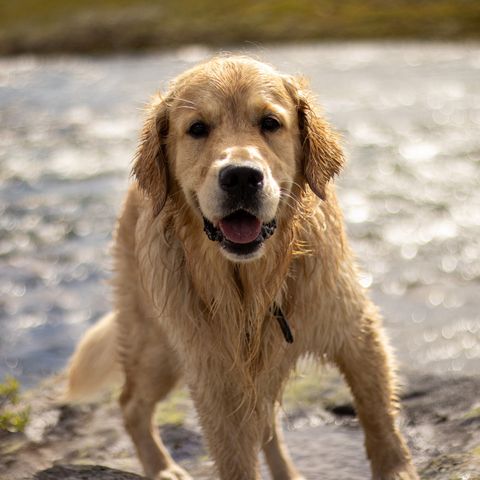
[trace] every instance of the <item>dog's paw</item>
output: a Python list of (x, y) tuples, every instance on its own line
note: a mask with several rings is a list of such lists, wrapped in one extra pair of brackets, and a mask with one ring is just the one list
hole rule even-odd
[(193, 480), (191, 476), (187, 472), (177, 465), (173, 465), (168, 468), (159, 472), (156, 476), (154, 480)]

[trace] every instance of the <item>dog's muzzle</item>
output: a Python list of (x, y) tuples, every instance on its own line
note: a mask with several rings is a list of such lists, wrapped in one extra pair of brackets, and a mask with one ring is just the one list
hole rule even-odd
[(220, 243), (221, 247), (228, 251), (237, 255), (248, 255), (254, 252), (269, 238), (274, 234), (276, 227), (276, 220), (274, 219), (267, 223), (262, 223), (253, 215), (243, 210), (239, 210), (220, 220), (218, 228), (204, 216), (204, 231), (210, 240)]

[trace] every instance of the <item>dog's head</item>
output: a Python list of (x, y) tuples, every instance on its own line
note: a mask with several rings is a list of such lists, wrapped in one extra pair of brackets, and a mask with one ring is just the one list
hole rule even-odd
[(140, 186), (152, 201), (155, 214), (160, 212), (172, 191), (184, 197), (186, 203), (196, 214), (208, 238), (216, 242), (229, 260), (244, 261), (258, 258), (264, 251), (263, 245), (274, 233), (277, 225), (288, 205), (294, 205), (299, 199), (294, 197), (295, 186), (305, 189), (307, 184), (318, 197), (325, 199), (326, 185), (342, 166), (343, 156), (336, 137), (324, 119), (318, 114), (302, 81), (276, 72), (273, 68), (250, 58), (229, 56), (215, 58), (184, 73), (175, 80), (166, 96), (157, 98), (152, 102), (133, 169), (134, 174)]

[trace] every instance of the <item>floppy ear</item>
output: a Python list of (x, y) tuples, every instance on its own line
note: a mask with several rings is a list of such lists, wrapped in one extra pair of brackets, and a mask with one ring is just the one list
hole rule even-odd
[(339, 143), (339, 136), (319, 114), (311, 93), (305, 89), (305, 80), (288, 77), (285, 81), (287, 89), (296, 103), (298, 115), (298, 122), (301, 138), (303, 158), (303, 172), (310, 189), (320, 198), (325, 201), (325, 191), (327, 183), (339, 172), (344, 164), (344, 155)]
[(149, 107), (141, 135), (139, 145), (135, 157), (132, 172), (140, 187), (144, 192), (152, 201), (155, 216), (158, 215), (164, 206), (167, 199), (168, 189), (168, 167), (166, 151), (166, 143), (168, 132), (168, 114), (165, 100), (159, 96), (156, 96)]

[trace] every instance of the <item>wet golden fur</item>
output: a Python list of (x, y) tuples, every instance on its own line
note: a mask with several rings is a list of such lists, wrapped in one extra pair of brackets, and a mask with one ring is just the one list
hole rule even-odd
[[(177, 77), (166, 96), (156, 96), (150, 105), (133, 169), (134, 178), (115, 232), (115, 312), (98, 327), (102, 335), (90, 334), (80, 344), (70, 364), (70, 398), (80, 397), (99, 387), (96, 380), (89, 383), (87, 358), (116, 344), (118, 359), (103, 360), (102, 372), (119, 366), (125, 377), (121, 403), (126, 424), (148, 477), (160, 479), (186, 479), (190, 476), (174, 463), (150, 423), (154, 407), (182, 377), (188, 386), (220, 478), (227, 480), (258, 479), (257, 455), (262, 447), (274, 479), (302, 479), (288, 456), (274, 415), (285, 382), (300, 356), (308, 355), (337, 364), (354, 394), (356, 408), (366, 436), (366, 446), (374, 479), (418, 479), (404, 442), (396, 426), (396, 396), (391, 356), (383, 336), (379, 314), (358, 282), (356, 268), (344, 232), (343, 222), (331, 180), (345, 162), (337, 137), (320, 114), (302, 80), (279, 74), (268, 66), (245, 57), (220, 56)], [(249, 156), (271, 175), (271, 184), (281, 187), (276, 212), (278, 228), (252, 261), (238, 261), (221, 254), (219, 246), (203, 233), (202, 208), (216, 202), (209, 186), (215, 179), (214, 160), (229, 156)], [(207, 139), (193, 141), (185, 133), (189, 123), (200, 114), (214, 126)], [(264, 111), (274, 111), (282, 120), (282, 129), (271, 135), (259, 131), (258, 118)], [(293, 331), (294, 343), (288, 345), (270, 309), (274, 301), (281, 307)]]

